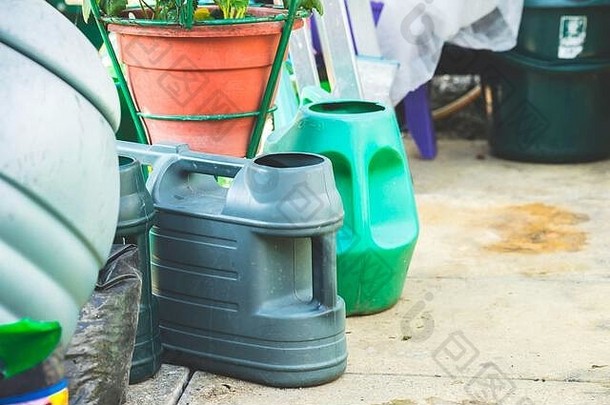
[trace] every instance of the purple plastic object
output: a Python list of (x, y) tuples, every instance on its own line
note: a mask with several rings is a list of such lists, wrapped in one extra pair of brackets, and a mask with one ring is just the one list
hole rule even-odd
[(436, 140), (428, 93), (428, 83), (425, 83), (415, 90), (407, 94), (404, 100), (404, 108), (405, 120), (407, 123), (412, 137), (423, 159), (435, 159), (437, 152)]
[[(408, 125), (411, 135), (423, 159), (434, 159), (437, 153), (436, 140), (433, 120), (431, 112), (429, 99), (428, 84), (425, 83), (415, 90), (407, 94), (403, 104), (405, 120)], [(371, 5), (375, 23), (377, 23), (384, 5), (382, 2), (371, 1)]]
[[(410, 133), (420, 153), (422, 159), (430, 160), (435, 158), (437, 153), (435, 130), (430, 107), (428, 88), (428, 84), (426, 83), (406, 95), (403, 104), (403, 110), (406, 122)], [(321, 47), (316, 25), (315, 19), (311, 18), (312, 44), (318, 55), (318, 63), (321, 63)], [(384, 5), (383, 2), (370, 1), (375, 24), (377, 24)], [(349, 20), (349, 11), (348, 13), (348, 22)]]
[(383, 8), (384, 4), (383, 2), (372, 1), (370, 2), (373, 13), (374, 21), (376, 25), (378, 21)]

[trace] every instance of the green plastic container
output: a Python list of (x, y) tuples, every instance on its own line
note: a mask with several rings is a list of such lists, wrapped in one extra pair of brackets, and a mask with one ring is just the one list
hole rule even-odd
[[(318, 153), (326, 156), (332, 161), (336, 184), (343, 202), (345, 213), (344, 225), (337, 234), (337, 271), (339, 295), (345, 300), (348, 315), (376, 313), (389, 308), (400, 298), (419, 231), (419, 226), (408, 164), (395, 116), (392, 110), (380, 104), (360, 101), (341, 101), (337, 100), (310, 104), (301, 107), (294, 124), (285, 131), (275, 133), (269, 137), (265, 146), (267, 152), (299, 151)], [(302, 97), (307, 104), (309, 95)]]
[(525, 0), (524, 7), (516, 51), (525, 55), (546, 60), (557, 60), (610, 59), (610, 0)]
[(546, 62), (510, 52), (491, 56), (493, 69), (487, 69), (482, 77), (491, 127), (489, 139), (492, 154), (502, 158), (521, 161), (548, 163), (577, 163), (604, 159), (610, 156), (610, 61), (604, 63), (582, 62), (569, 64)]
[(32, 405), (37, 404), (68, 405), (68, 395), (67, 386), (59, 353), (64, 350), (57, 348), (61, 335), (61, 327), (58, 322), (40, 322), (29, 319), (23, 319), (14, 323), (0, 325), (0, 405)]
[[(151, 231), (151, 263), (153, 291), (158, 298), (161, 338), (168, 361), (211, 372), (279, 387), (301, 387), (322, 384), (336, 379), (344, 372), (347, 362), (344, 301), (337, 295), (336, 270), (336, 232), (342, 226), (343, 209), (333, 176), (331, 162), (319, 155), (295, 153), (260, 156), (253, 160), (191, 152), (185, 145), (142, 145), (126, 142), (117, 142), (120, 154), (133, 157), (153, 167), (148, 183), (156, 210), (155, 223)], [(233, 178), (228, 187), (220, 186), (218, 176)]]
[(40, 321), (58, 321), (62, 327), (61, 347), (67, 346), (76, 327), (81, 307), (88, 301), (96, 283), (98, 271), (103, 265), (110, 250), (115, 229), (119, 205), (119, 181), (114, 136), (119, 120), (119, 104), (112, 81), (108, 78), (96, 52), (78, 30), (46, 2), (34, 0), (0, 0), (0, 58), (2, 69), (0, 76), (0, 96), (5, 101), (0, 119), (0, 162), (0, 307), (0, 324), (14, 323), (24, 318)]
[(121, 111), (121, 117), (120, 124), (115, 136), (117, 140), (137, 143), (141, 143), (138, 138), (138, 134), (133, 120), (130, 113), (125, 97), (124, 93), (120, 90), (119, 83), (115, 77), (115, 85), (117, 90), (120, 103)]
[(137, 160), (124, 156), (119, 156), (119, 167), (121, 196), (118, 222), (114, 244), (135, 244), (138, 248), (139, 262), (138, 269), (142, 276), (142, 286), (136, 337), (129, 376), (131, 384), (141, 382), (153, 376), (160, 369), (162, 349), (159, 326), (157, 297), (152, 294), (149, 231), (153, 224), (155, 213), (152, 198), (146, 188), (141, 164)]

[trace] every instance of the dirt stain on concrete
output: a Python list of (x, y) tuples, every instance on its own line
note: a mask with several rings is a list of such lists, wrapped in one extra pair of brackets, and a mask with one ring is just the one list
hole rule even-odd
[(541, 203), (531, 203), (523, 205), (511, 206), (499, 208), (492, 221), (491, 226), (502, 237), (500, 241), (485, 246), (484, 248), (491, 251), (505, 253), (512, 252), (519, 253), (536, 254), (560, 252), (578, 252), (587, 244), (587, 234), (576, 226), (590, 219), (587, 215), (575, 213), (554, 206)]
[(459, 401), (453, 401), (441, 399), (441, 398), (433, 397), (425, 400), (428, 405), (498, 405), (497, 401), (491, 402), (485, 402), (474, 400), (467, 399)]
[(384, 402), (383, 404), (378, 404), (381, 405), (416, 405), (416, 402), (413, 401), (409, 399), (393, 399), (388, 402)]

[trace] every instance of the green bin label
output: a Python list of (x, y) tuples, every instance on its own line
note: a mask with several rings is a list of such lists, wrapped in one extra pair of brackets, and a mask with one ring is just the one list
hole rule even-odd
[(558, 58), (563, 59), (574, 59), (583, 52), (587, 31), (587, 16), (562, 16), (560, 20), (559, 45), (558, 54)]

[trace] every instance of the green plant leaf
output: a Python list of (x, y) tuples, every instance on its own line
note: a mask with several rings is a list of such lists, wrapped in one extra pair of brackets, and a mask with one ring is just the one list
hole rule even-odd
[(321, 17), (323, 15), (324, 11), (323, 4), (321, 0), (311, 0), (311, 6), (307, 9), (310, 10), (315, 9)]
[(233, 0), (233, 2), (232, 9), (233, 7), (235, 13), (234, 18), (244, 18), (246, 15), (247, 9), (249, 4), (249, 0)]
[(104, 1), (106, 8), (105, 6), (105, 11), (107, 15), (112, 16), (116, 16), (121, 12), (126, 9), (127, 5), (127, 0), (106, 0)]
[(289, 8), (291, 1), (299, 1), (298, 9), (303, 9), (309, 11), (316, 10), (321, 17), (324, 11), (322, 1), (320, 0), (283, 0), (285, 8)]
[(96, 1), (94, 0), (83, 0), (82, 5), (82, 13), (84, 22), (87, 23), (90, 15), (91, 13), (91, 5), (90, 1)]

